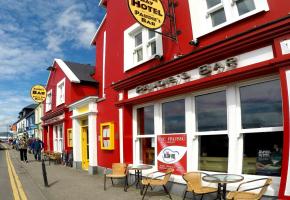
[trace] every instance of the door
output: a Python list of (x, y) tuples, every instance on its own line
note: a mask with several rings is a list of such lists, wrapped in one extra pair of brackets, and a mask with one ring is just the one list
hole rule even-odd
[(87, 170), (88, 170), (89, 164), (89, 139), (88, 130), (88, 126), (83, 126), (82, 129), (82, 158), (82, 169)]

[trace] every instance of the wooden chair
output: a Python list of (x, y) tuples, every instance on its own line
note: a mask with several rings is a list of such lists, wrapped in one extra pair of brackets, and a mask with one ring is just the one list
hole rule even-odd
[[(164, 174), (154, 177), (152, 176), (156, 173), (161, 173), (158, 171), (148, 174), (148, 176), (142, 180), (143, 189), (142, 188), (141, 194), (143, 194), (142, 200), (143, 200), (147, 192), (149, 186), (152, 190), (152, 186), (163, 186), (163, 188), (166, 194), (168, 194), (170, 199), (172, 199), (172, 198), (169, 192), (166, 187), (167, 182), (169, 181), (170, 177), (174, 170), (170, 168), (166, 170), (165, 174)], [(145, 190), (145, 192), (143, 193), (144, 188)]]
[[(272, 179), (268, 178), (260, 178), (262, 179), (257, 179), (241, 183), (238, 187), (236, 191), (230, 192), (228, 193), (227, 198), (227, 199), (236, 200), (247, 200), (245, 199), (257, 200), (261, 199), (263, 195), (266, 191), (268, 187), (272, 182)], [(249, 191), (256, 190), (259, 189), (261, 190), (257, 193), (251, 192), (247, 192)], [(252, 184), (250, 183), (254, 183), (254, 186), (252, 187), (247, 187), (247, 184)], [(265, 180), (266, 181), (262, 183), (263, 180)], [(246, 189), (241, 189), (244, 188)], [(259, 183), (260, 181), (260, 185)]]
[(204, 194), (207, 194), (217, 192), (217, 188), (202, 186), (202, 175), (207, 175), (206, 173), (200, 172), (190, 172), (183, 174), (182, 178), (186, 181), (187, 185), (186, 191), (185, 191), (183, 199), (184, 200), (186, 197), (187, 192), (191, 192), (193, 194), (194, 198), (195, 199), (196, 199), (195, 196), (198, 195), (202, 195), (201, 198), (201, 200), (202, 200)]
[(106, 178), (110, 178), (113, 186), (114, 186), (113, 179), (125, 179), (124, 190), (125, 191), (127, 191), (128, 184), (127, 175), (128, 171), (127, 166), (127, 164), (123, 163), (113, 163), (112, 166), (112, 173), (107, 174), (107, 168), (105, 168), (104, 173), (104, 190), (106, 190)]

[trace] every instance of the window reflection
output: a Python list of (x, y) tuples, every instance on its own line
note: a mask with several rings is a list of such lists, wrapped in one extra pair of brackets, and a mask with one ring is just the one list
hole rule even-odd
[(138, 130), (138, 134), (141, 135), (149, 135), (154, 134), (154, 106), (146, 106), (148, 107), (144, 107), (137, 109), (137, 116)]
[(243, 87), (240, 88), (241, 109), (242, 115), (242, 128), (246, 129), (249, 128), (274, 127), (282, 126), (282, 105), (280, 87), (280, 80), (275, 80), (271, 81)]
[(273, 132), (271, 133), (248, 133), (244, 134), (244, 148), (243, 169), (243, 173), (246, 174), (262, 175), (275, 176), (280, 176), (281, 172), (282, 156), (283, 132)]
[(163, 131), (165, 133), (185, 133), (185, 103), (184, 99), (179, 100), (165, 103), (162, 104), (162, 113)]
[(199, 170), (211, 171), (222, 172), (227, 172), (228, 160), (228, 136), (226, 135), (211, 135), (207, 136), (200, 136), (200, 143)]
[(197, 121), (197, 127), (198, 131), (209, 131), (226, 130), (227, 128), (227, 118), (226, 97), (226, 92), (224, 91), (220, 91), (222, 92), (218, 92), (199, 96), (195, 97), (195, 102)]
[(154, 165), (155, 161), (155, 139), (153, 138), (140, 138), (140, 163), (152, 165)]

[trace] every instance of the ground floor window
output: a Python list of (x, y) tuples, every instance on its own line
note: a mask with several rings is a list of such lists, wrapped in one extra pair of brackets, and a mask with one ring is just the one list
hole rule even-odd
[(216, 88), (211, 88), (207, 90), (194, 92), (177, 97), (175, 97), (148, 103), (151, 105), (138, 105), (133, 110), (134, 162), (139, 162), (158, 166), (159, 159), (160, 155), (155, 155), (160, 151), (158, 147), (167, 148), (175, 154), (176, 149), (182, 150), (185, 146), (182, 146), (180, 141), (166, 141), (165, 147), (161, 145), (158, 139), (162, 135), (184, 134), (186, 142), (186, 159), (179, 158), (178, 165), (185, 165), (184, 169), (207, 171), (212, 171), (226, 173), (237, 173), (255, 175), (259, 175), (280, 176), (283, 138), (283, 119), (280, 80), (275, 76), (263, 78), (226, 85)]
[(208, 135), (206, 136), (200, 136), (199, 140), (200, 148), (199, 166), (199, 170), (206, 171), (227, 172), (228, 164), (228, 136), (226, 135)]
[(63, 150), (63, 124), (59, 124), (61, 125), (55, 125), (53, 129), (53, 138), (54, 144), (53, 148), (55, 152), (62, 152)]
[(244, 143), (243, 166), (243, 174), (265, 175), (274, 176), (281, 176), (282, 152), (283, 136), (283, 132), (269, 132), (271, 133), (265, 132), (267, 133), (248, 133), (244, 134)]

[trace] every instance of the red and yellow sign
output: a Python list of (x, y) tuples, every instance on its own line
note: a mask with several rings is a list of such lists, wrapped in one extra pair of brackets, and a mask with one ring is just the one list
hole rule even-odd
[(187, 145), (186, 134), (172, 134), (164, 135), (166, 134), (162, 135), (158, 135), (157, 138), (157, 149), (158, 155), (157, 159), (158, 163), (158, 170), (161, 171), (165, 171), (169, 168), (173, 168), (174, 170), (174, 174), (176, 174), (181, 175), (187, 171)]
[(139, 23), (145, 27), (153, 30), (156, 29), (160, 28), (164, 22), (165, 18), (165, 13), (163, 5), (161, 1), (162, 0), (127, 0), (128, 2), (128, 6), (133, 16)]
[(44, 87), (40, 85), (34, 85), (31, 90), (30, 93), (33, 100), (38, 103), (42, 103), (46, 98), (47, 93), (45, 87)]

